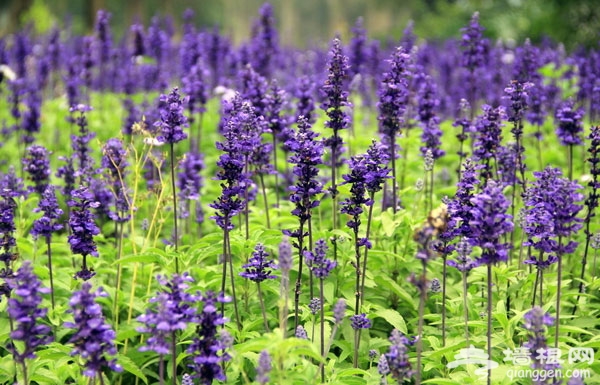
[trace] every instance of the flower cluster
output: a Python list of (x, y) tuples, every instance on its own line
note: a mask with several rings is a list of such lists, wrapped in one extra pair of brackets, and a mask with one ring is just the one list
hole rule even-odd
[(92, 107), (82, 104), (78, 104), (70, 108), (71, 114), (78, 113), (76, 117), (72, 119), (79, 128), (79, 131), (77, 135), (71, 135), (71, 138), (73, 150), (73, 156), (74, 160), (77, 160), (75, 172), (73, 174), (74, 177), (79, 177), (82, 185), (89, 185), (90, 180), (94, 171), (94, 161), (91, 155), (91, 150), (89, 146), (90, 141), (95, 137), (95, 133), (89, 131), (86, 113), (92, 110)]
[(231, 337), (223, 330), (219, 336), (217, 331), (227, 320), (220, 313), (217, 309), (217, 303), (222, 303), (229, 302), (230, 299), (222, 295), (216, 295), (212, 292), (208, 291), (197, 299), (203, 303), (202, 311), (195, 316), (196, 332), (186, 352), (190, 354), (192, 363), (189, 366), (192, 372), (192, 377), (200, 380), (201, 384), (207, 385), (212, 384), (214, 380), (226, 381), (226, 377), (222, 367), (222, 363), (229, 361), (231, 357), (226, 351), (231, 345)]
[(118, 372), (122, 371), (122, 367), (116, 363), (116, 359), (108, 358), (117, 354), (116, 346), (114, 341), (116, 336), (114, 331), (109, 324), (107, 324), (102, 313), (102, 308), (96, 301), (96, 297), (108, 296), (100, 287), (95, 292), (91, 292), (92, 287), (90, 283), (84, 282), (80, 290), (74, 293), (69, 302), (69, 312), (73, 314), (74, 322), (66, 322), (64, 326), (75, 330), (69, 341), (74, 344), (74, 348), (71, 353), (73, 355), (80, 355), (85, 361), (85, 367), (83, 374), (88, 377), (93, 378), (98, 376), (104, 368), (108, 368), (114, 371)]
[(367, 329), (371, 327), (372, 325), (371, 320), (367, 317), (365, 313), (361, 313), (363, 314), (357, 314), (350, 317), (351, 323), (351, 327), (356, 330), (361, 329)]
[(512, 216), (506, 213), (510, 203), (504, 195), (501, 186), (491, 179), (481, 193), (477, 194), (471, 199), (472, 207), (470, 212), (471, 216), (469, 223), (471, 232), (471, 236), (470, 240), (473, 246), (478, 246), (482, 248), (482, 253), (478, 259), (478, 263), (485, 264), (493, 264), (499, 262), (506, 261), (508, 257), (509, 244), (501, 241), (505, 234), (510, 233), (513, 229)]
[(198, 300), (197, 296), (189, 294), (184, 291), (189, 287), (188, 283), (193, 281), (189, 274), (185, 273), (181, 275), (175, 274), (169, 280), (162, 276), (157, 276), (157, 280), (164, 288), (148, 301), (155, 306), (148, 308), (146, 313), (136, 319), (145, 325), (138, 328), (139, 332), (151, 334), (146, 341), (145, 345), (140, 348), (140, 351), (153, 351), (161, 355), (165, 355), (170, 353), (170, 346), (169, 339), (173, 337), (173, 333), (179, 330), (185, 330), (189, 322), (195, 321), (196, 312), (194, 305)]
[(495, 108), (488, 105), (482, 105), (483, 114), (477, 120), (475, 124), (476, 136), (474, 143), (474, 152), (473, 150), (474, 159), (485, 164), (484, 176), (487, 180), (492, 177), (492, 167), (490, 163), (501, 145), (502, 137), (502, 130), (503, 124), (501, 123), (505, 118), (505, 112), (502, 106)]
[(40, 218), (34, 221), (31, 233), (34, 237), (41, 237), (50, 238), (53, 233), (62, 229), (63, 225), (58, 222), (64, 210), (60, 209), (55, 193), (55, 187), (49, 184), (43, 193), (37, 208), (34, 209), (34, 212), (43, 212), (43, 216)]
[(584, 113), (583, 108), (575, 109), (573, 101), (566, 101), (560, 105), (555, 114), (555, 118), (557, 126), (556, 133), (562, 145), (568, 146), (569, 145), (579, 145), (583, 143), (581, 136), (583, 129), (582, 121)]
[(117, 222), (123, 222), (129, 220), (129, 215), (127, 214), (129, 210), (129, 200), (127, 196), (127, 190), (125, 184), (125, 178), (127, 173), (126, 168), (129, 165), (127, 159), (127, 153), (123, 146), (121, 139), (111, 138), (107, 142), (102, 149), (102, 154), (101, 165), (104, 170), (111, 187), (112, 194), (114, 198), (115, 206), (115, 211), (109, 211), (108, 214), (111, 219)]
[(35, 358), (35, 350), (40, 346), (44, 346), (53, 340), (50, 327), (40, 323), (40, 320), (45, 317), (47, 313), (47, 309), (40, 307), (42, 300), (41, 294), (49, 293), (48, 289), (42, 287), (41, 282), (33, 272), (33, 268), (30, 262), (26, 261), (17, 271), (13, 278), (9, 280), (9, 285), (16, 297), (9, 298), (7, 311), (10, 318), (15, 322), (15, 326), (10, 335), (12, 341), (21, 341), (24, 347), (20, 352), (13, 342), (9, 343), (8, 348), (11, 352), (16, 362), (23, 363), (25, 359)]
[[(352, 106), (348, 100), (347, 81), (349, 67), (348, 62), (348, 57), (343, 54), (340, 40), (336, 37), (333, 41), (329, 56), (328, 67), (328, 77), (324, 84), (320, 89), (323, 100), (321, 107), (325, 112), (328, 118), (325, 125), (333, 131), (333, 135), (325, 140), (325, 146), (331, 148), (332, 156), (331, 163), (332, 167), (337, 167), (342, 150), (343, 141), (339, 135), (339, 131), (348, 128), (350, 124), (350, 119), (344, 109)], [(335, 197), (338, 191), (331, 191)]]
[(524, 322), (523, 327), (528, 331), (529, 337), (524, 346), (529, 349), (530, 355), (533, 359), (532, 365), (532, 369), (547, 370), (557, 369), (560, 364), (553, 364), (548, 362), (548, 347), (546, 337), (547, 327), (550, 327), (554, 325), (554, 319), (539, 306), (535, 306), (524, 315)]
[(29, 178), (34, 182), (34, 191), (41, 195), (48, 185), (50, 176), (51, 175), (48, 150), (44, 147), (40, 145), (33, 145), (27, 149), (27, 155), (24, 159), (24, 170), (29, 174)]
[[(407, 77), (410, 56), (401, 46), (393, 53), (389, 63), (390, 67), (389, 71), (385, 73), (379, 88), (379, 101), (377, 105), (379, 112), (378, 116), (379, 124), (379, 131), (382, 135), (384, 144), (395, 147), (396, 136), (400, 133), (404, 123), (404, 116), (408, 103), (409, 93)], [(389, 149), (390, 159), (393, 158), (392, 154), (396, 154), (396, 149), (391, 147)]]
[(265, 280), (278, 278), (276, 276), (271, 274), (272, 269), (276, 269), (277, 267), (273, 260), (268, 259), (269, 255), (262, 244), (258, 243), (255, 247), (255, 249), (248, 263), (241, 267), (245, 270), (239, 273), (239, 275), (252, 281), (259, 283)]
[(189, 205), (191, 201), (199, 201), (200, 197), (200, 191), (203, 186), (203, 180), (200, 172), (205, 168), (202, 154), (195, 151), (189, 151), (180, 164), (180, 171), (178, 175), (178, 181), (179, 197), (186, 203), (186, 207), (180, 211), (181, 218), (185, 218), (189, 216)]
[(411, 345), (411, 341), (395, 328), (391, 333), (389, 339), (391, 343), (388, 353), (385, 354), (385, 358), (389, 369), (389, 372), (398, 384), (410, 379), (413, 373), (411, 365), (409, 361), (408, 352), (408, 345)]
[(307, 266), (310, 268), (316, 278), (320, 279), (324, 279), (328, 277), (332, 270), (337, 266), (337, 262), (327, 258), (326, 256), (328, 248), (325, 239), (319, 239), (315, 244), (314, 251), (304, 250), (304, 256), (306, 259)]
[(528, 238), (524, 245), (531, 246), (544, 253), (550, 253), (546, 261), (538, 260), (532, 255), (525, 263), (535, 264), (539, 268), (544, 268), (557, 260), (556, 253), (560, 254), (571, 253), (575, 251), (578, 242), (570, 240), (566, 245), (560, 245), (555, 238), (561, 237), (565, 239), (576, 232), (581, 228), (582, 219), (577, 216), (583, 205), (578, 204), (583, 198), (582, 194), (577, 191), (582, 188), (576, 183), (562, 177), (562, 172), (557, 168), (548, 167), (540, 172), (534, 172), (535, 179), (527, 191), (525, 197), (525, 204), (526, 208), (524, 220), (524, 230)]
[(440, 121), (439, 117), (436, 115), (435, 110), (440, 104), (435, 84), (430, 76), (426, 75), (418, 92), (418, 116), (423, 128), (421, 139), (424, 145), (420, 149), (422, 156), (425, 156), (428, 150), (430, 151), (434, 160), (439, 158), (445, 154), (445, 151), (440, 148), (441, 143), (440, 139), (443, 134), (439, 127)]
[(100, 230), (94, 220), (94, 215), (91, 210), (98, 207), (99, 203), (93, 200), (95, 196), (85, 187), (81, 187), (73, 191), (71, 197), (72, 199), (67, 202), (71, 209), (70, 213), (69, 224), (72, 233), (68, 237), (68, 241), (73, 254), (81, 254), (83, 257), (83, 262), (82, 269), (76, 273), (76, 278), (80, 278), (86, 281), (96, 274), (93, 271), (88, 269), (86, 262), (86, 256), (91, 255), (96, 257), (98, 256), (96, 244), (93, 237), (99, 234)]
[(187, 126), (187, 119), (183, 112), (184, 112), (184, 106), (187, 102), (187, 97), (182, 99), (179, 94), (178, 88), (174, 87), (171, 92), (167, 95), (162, 94), (160, 97), (160, 119), (153, 124), (161, 131), (157, 138), (160, 142), (172, 144), (179, 142), (186, 139), (187, 135), (182, 129)]

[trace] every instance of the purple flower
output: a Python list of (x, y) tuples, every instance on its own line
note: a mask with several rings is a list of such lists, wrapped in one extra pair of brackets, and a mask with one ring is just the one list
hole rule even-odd
[(461, 47), (463, 51), (462, 58), (462, 66), (472, 72), (476, 69), (484, 66), (489, 48), (487, 39), (482, 38), (484, 29), (479, 22), (479, 13), (475, 12), (471, 18), (468, 26), (461, 29), (462, 34)]
[(206, 385), (212, 384), (213, 380), (225, 381), (226, 377), (221, 364), (232, 359), (226, 350), (231, 348), (230, 337), (224, 330), (219, 337), (217, 330), (227, 321), (220, 313), (217, 308), (217, 303), (230, 302), (229, 298), (220, 295), (216, 295), (212, 292), (208, 291), (204, 296), (200, 296), (199, 300), (205, 303), (201, 312), (197, 313), (195, 322), (196, 326), (196, 332), (192, 339), (192, 342), (186, 350), (191, 356), (192, 363), (189, 365), (193, 378), (199, 379), (201, 384)]
[[(332, 157), (331, 162), (332, 167), (337, 167), (342, 150), (343, 141), (339, 135), (339, 131), (348, 128), (350, 124), (350, 118), (344, 109), (352, 106), (348, 100), (347, 81), (349, 67), (348, 62), (348, 57), (343, 54), (339, 38), (335, 38), (332, 43), (331, 49), (329, 54), (328, 69), (328, 77), (320, 91), (323, 97), (323, 101), (320, 106), (325, 112), (328, 118), (325, 125), (333, 131), (333, 135), (326, 139), (324, 143), (326, 147), (331, 148)], [(331, 192), (335, 196), (337, 191)]]
[(40, 113), (42, 100), (40, 93), (40, 91), (37, 86), (31, 86), (29, 91), (25, 99), (25, 103), (27, 106), (27, 110), (23, 113), (21, 126), (24, 133), (23, 134), (22, 139), (23, 143), (29, 144), (34, 142), (34, 134), (39, 133), (40, 129)]
[[(39, 323), (40, 319), (44, 318), (47, 313), (47, 309), (40, 307), (42, 300), (41, 294), (49, 293), (49, 289), (43, 288), (41, 282), (33, 272), (33, 268), (29, 261), (25, 261), (15, 274), (9, 281), (9, 286), (13, 291), (13, 297), (8, 300), (8, 306), (7, 311), (9, 316), (14, 322), (14, 328), (10, 334), (11, 341), (8, 345), (8, 349), (13, 355), (15, 361), (22, 364), (27, 359), (36, 358), (35, 351), (37, 347), (46, 345), (53, 340), (50, 327)], [(12, 341), (21, 341), (23, 345), (22, 351), (19, 350)]]
[(186, 218), (189, 214), (189, 206), (191, 201), (199, 201), (200, 197), (200, 191), (203, 186), (203, 179), (200, 172), (205, 168), (203, 156), (200, 153), (193, 151), (186, 154), (180, 164), (180, 171), (178, 175), (177, 187), (179, 188), (179, 196), (186, 206), (181, 212), (181, 217)]
[(291, 269), (293, 264), (291, 244), (288, 237), (284, 236), (283, 240), (279, 243), (279, 268), (284, 275), (288, 274)]
[(361, 329), (367, 329), (371, 327), (372, 325), (371, 320), (367, 318), (366, 313), (361, 313), (363, 314), (357, 314), (350, 317), (351, 323), (351, 327), (356, 330)]
[[(547, 328), (554, 325), (554, 319), (539, 306), (535, 306), (524, 315), (524, 322), (523, 326), (528, 332), (528, 340), (524, 345), (524, 347), (528, 348), (533, 361), (531, 367), (535, 370), (551, 370), (559, 368), (560, 364), (547, 363), (549, 357), (548, 354), (548, 347), (546, 337)], [(541, 384), (546, 382), (535, 382)]]
[(439, 127), (440, 122), (439, 117), (435, 114), (435, 109), (439, 106), (440, 102), (437, 96), (436, 86), (431, 77), (427, 75), (424, 79), (418, 94), (418, 115), (422, 125), (423, 131), (421, 138), (423, 145), (420, 149), (423, 156), (430, 150), (434, 160), (439, 158), (446, 153), (439, 148), (441, 144), (440, 139), (443, 134)]
[[(391, 343), (388, 353), (385, 354), (385, 358), (389, 372), (399, 385), (400, 384), (407, 380), (409, 380), (413, 374), (413, 370), (409, 361), (407, 345), (410, 345), (410, 341), (395, 328), (391, 333), (389, 339)], [(380, 369), (379, 371), (383, 376), (387, 375), (386, 371)]]
[(321, 307), (321, 303), (319, 298), (317, 297), (310, 299), (310, 301), (308, 307), (311, 313), (311, 314), (315, 315), (320, 311)]
[(345, 314), (346, 307), (346, 303), (344, 299), (340, 298), (335, 304), (333, 309), (335, 324), (340, 324), (344, 318)]
[(171, 352), (171, 347), (169, 339), (173, 337), (173, 333), (179, 330), (185, 330), (188, 324), (193, 321), (196, 313), (194, 305), (198, 299), (196, 296), (186, 293), (186, 289), (189, 287), (188, 283), (193, 281), (189, 274), (185, 273), (181, 275), (175, 274), (169, 280), (162, 276), (157, 276), (157, 280), (163, 287), (156, 295), (149, 300), (149, 304), (154, 304), (145, 311), (147, 312), (136, 319), (145, 325), (138, 328), (139, 332), (151, 334), (139, 351), (153, 351), (161, 355), (165, 355)]
[(254, 24), (255, 32), (252, 41), (251, 49), (252, 51), (252, 63), (253, 67), (260, 71), (261, 75), (267, 78), (271, 78), (277, 66), (278, 55), (280, 50), (279, 46), (278, 33), (275, 24), (275, 20), (273, 14), (273, 7), (267, 2), (262, 5), (259, 11), (260, 19)]
[(472, 251), (472, 247), (470, 243), (468, 238), (464, 237), (457, 243), (455, 249), (458, 255), (456, 260), (447, 260), (446, 264), (453, 267), (462, 272), (468, 272), (479, 265), (476, 262), (472, 260), (470, 256)]
[(14, 166), (10, 165), (6, 174), (0, 173), (0, 195), (3, 196), (18, 197), (22, 197), (26, 198), (29, 194), (28, 190), (24, 186), (23, 180), (16, 175), (15, 171)]
[(259, 384), (264, 385), (269, 382), (269, 374), (272, 368), (271, 360), (271, 356), (269, 354), (266, 350), (262, 350), (259, 356), (257, 368), (257, 375), (256, 379)]
[(327, 278), (332, 270), (337, 266), (337, 262), (326, 258), (328, 247), (325, 240), (321, 238), (315, 244), (314, 251), (304, 250), (304, 256), (306, 259), (306, 263), (313, 273), (315, 277), (319, 279), (323, 279)]
[(314, 101), (314, 91), (315, 85), (313, 80), (309, 76), (305, 75), (298, 80), (298, 84), (296, 88), (295, 96), (297, 100), (296, 109), (296, 117), (298, 118), (302, 116), (307, 120), (310, 125), (314, 124), (316, 120), (316, 117)]
[(99, 234), (100, 230), (95, 223), (93, 214), (90, 209), (99, 207), (99, 203), (93, 200), (94, 198), (93, 194), (84, 186), (72, 192), (71, 199), (67, 203), (71, 208), (69, 220), (69, 225), (71, 229), (71, 233), (68, 237), (68, 241), (73, 254), (81, 254), (83, 257), (82, 269), (76, 274), (75, 278), (82, 278), (84, 281), (90, 278), (95, 274), (87, 268), (86, 257), (90, 255), (97, 257), (98, 255), (96, 245), (93, 237)]
[(506, 119), (504, 109), (502, 106), (494, 108), (488, 105), (482, 105), (483, 114), (477, 118), (475, 125), (476, 135), (473, 154), (474, 159), (483, 163), (487, 166), (484, 171), (487, 180), (492, 176), (492, 167), (490, 163), (495, 156), (501, 144), (502, 138), (502, 121)]
[(158, 140), (164, 143), (174, 144), (187, 138), (187, 134), (182, 129), (187, 126), (187, 119), (183, 112), (184, 112), (184, 104), (187, 103), (187, 97), (182, 99), (179, 94), (178, 88), (174, 87), (168, 95), (161, 94), (160, 99), (161, 105), (159, 108), (160, 119), (153, 124), (160, 129), (160, 133), (157, 137)]
[[(240, 71), (239, 78), (240, 86), (239, 86), (241, 98), (245, 101), (249, 102), (253, 108), (256, 115), (262, 117), (266, 116), (267, 104), (267, 91), (268, 85), (266, 79), (255, 71), (252, 65), (248, 64)], [(259, 132), (264, 131), (264, 123), (261, 121)]]
[[(548, 167), (540, 172), (534, 172), (535, 179), (527, 191), (524, 199), (526, 208), (524, 220), (524, 230), (528, 238), (524, 245), (530, 245), (540, 251), (547, 253), (556, 253), (561, 254), (574, 252), (578, 243), (574, 241), (570, 241), (565, 245), (560, 246), (554, 238), (561, 238), (565, 239), (576, 233), (581, 227), (582, 218), (576, 217), (583, 206), (577, 203), (583, 199), (583, 195), (577, 191), (582, 188), (578, 184), (562, 177), (561, 169)], [(525, 262), (543, 267), (557, 260), (555, 256), (550, 256), (548, 261), (543, 261), (531, 258)]]
[(188, 97), (188, 109), (190, 116), (190, 122), (194, 121), (193, 116), (196, 112), (202, 114), (206, 110), (205, 106), (208, 99), (207, 80), (209, 76), (209, 72), (203, 59), (200, 56), (190, 67), (186, 67), (186, 71), (187, 75), (182, 78), (183, 86), (183, 90)]
[(90, 154), (91, 150), (88, 143), (95, 137), (95, 133), (89, 132), (87, 119), (85, 114), (93, 109), (91, 107), (83, 104), (78, 104), (70, 108), (70, 113), (80, 113), (73, 120), (79, 128), (79, 131), (77, 135), (71, 135), (71, 138), (73, 150), (73, 163), (76, 159), (78, 168), (73, 175), (75, 177), (79, 177), (81, 185), (89, 185), (91, 177), (94, 172), (94, 161)]
[(461, 173), (461, 177), (457, 185), (457, 190), (454, 199), (447, 201), (447, 207), (449, 219), (447, 227), (449, 234), (443, 236), (450, 238), (457, 236), (461, 236), (469, 238), (471, 235), (471, 229), (470, 220), (472, 216), (471, 210), (472, 204), (471, 199), (474, 195), (476, 185), (480, 182), (477, 177), (477, 170), (482, 167), (476, 164), (468, 157), (463, 164), (463, 169)]
[(128, 220), (130, 216), (128, 214), (130, 207), (125, 184), (125, 178), (127, 174), (126, 168), (129, 165), (127, 161), (127, 153), (121, 140), (114, 138), (110, 138), (102, 149), (102, 154), (101, 164), (107, 177), (115, 204), (115, 211), (109, 211), (108, 214), (111, 219), (117, 222), (124, 222)]
[(307, 332), (306, 331), (302, 325), (298, 325), (295, 332), (295, 337), (300, 339), (304, 339), (307, 340), (308, 338)]
[[(409, 94), (408, 83), (407, 78), (410, 55), (400, 46), (392, 55), (389, 61), (390, 68), (384, 75), (378, 91), (379, 99), (377, 105), (379, 112), (378, 118), (379, 124), (379, 132), (381, 133), (384, 144), (388, 146), (395, 146), (396, 138), (404, 124), (404, 116), (408, 102)], [(390, 159), (393, 158), (392, 154), (398, 154), (396, 148), (389, 148)]]
[(91, 292), (92, 287), (90, 283), (84, 282), (80, 290), (74, 293), (69, 302), (70, 310), (67, 311), (73, 314), (74, 322), (65, 322), (64, 326), (68, 328), (75, 329), (75, 334), (72, 335), (69, 342), (74, 344), (74, 348), (70, 355), (78, 355), (85, 360), (85, 367), (83, 374), (88, 377), (94, 378), (101, 374), (103, 369), (108, 367), (111, 370), (118, 372), (122, 371), (122, 367), (116, 363), (116, 360), (109, 357), (117, 354), (117, 350), (114, 342), (116, 335), (114, 331), (106, 321), (102, 313), (102, 308), (96, 301), (96, 297), (104, 297), (108, 295), (99, 287), (96, 292)]
[(272, 269), (276, 269), (277, 267), (273, 261), (268, 259), (269, 255), (265, 250), (263, 244), (259, 243), (255, 246), (255, 251), (253, 252), (253, 256), (249, 259), (249, 263), (242, 266), (245, 271), (239, 273), (239, 275), (252, 281), (259, 283), (265, 280), (278, 278), (276, 276), (271, 274)]
[(59, 207), (55, 193), (55, 187), (49, 184), (43, 193), (37, 208), (34, 209), (34, 212), (43, 212), (43, 216), (40, 218), (34, 221), (31, 233), (34, 237), (43, 237), (50, 238), (53, 233), (62, 229), (64, 227), (58, 221), (63, 213), (63, 210)]
[(62, 193), (67, 197), (71, 196), (71, 194), (75, 187), (76, 179), (76, 174), (73, 165), (73, 157), (59, 157), (59, 161), (60, 160), (66, 163), (63, 166), (59, 167), (56, 173), (56, 176), (64, 180), (64, 185), (62, 188)]
[(471, 234), (471, 239), (472, 245), (482, 247), (482, 253), (478, 259), (478, 263), (485, 264), (493, 264), (499, 262), (506, 261), (508, 257), (508, 250), (510, 245), (501, 241), (505, 234), (510, 233), (513, 229), (512, 216), (506, 213), (510, 203), (503, 194), (501, 186), (491, 179), (481, 193), (477, 194), (471, 199), (472, 207), (470, 212), (471, 216), (469, 223)]
[(562, 103), (556, 111), (555, 115), (555, 119), (557, 126), (556, 133), (562, 145), (568, 146), (571, 145), (579, 145), (584, 143), (580, 135), (583, 133), (583, 128), (582, 121), (584, 113), (583, 108), (575, 109), (573, 101), (568, 100)]
[(23, 161), (24, 169), (29, 175), (29, 179), (32, 180), (35, 186), (34, 191), (41, 195), (45, 190), (49, 183), (49, 179), (51, 174), (49, 160), (49, 153), (46, 148), (40, 145), (33, 145), (27, 149), (27, 155)]
[[(319, 171), (318, 165), (323, 164), (322, 157), (324, 149), (322, 141), (317, 141), (318, 134), (312, 131), (309, 123), (304, 117), (300, 117), (298, 123), (298, 130), (294, 136), (286, 144), (292, 153), (288, 162), (295, 165), (293, 168), (293, 174), (297, 177), (295, 185), (290, 187), (290, 200), (296, 206), (292, 214), (298, 217), (302, 223), (312, 217), (311, 210), (319, 206), (320, 202), (315, 196), (322, 193), (322, 185), (318, 178)], [(304, 235), (294, 233), (294, 237)]]

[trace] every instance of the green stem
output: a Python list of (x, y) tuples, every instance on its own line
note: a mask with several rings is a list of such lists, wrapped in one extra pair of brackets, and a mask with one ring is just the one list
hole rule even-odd
[(53, 280), (52, 258), (51, 243), (51, 237), (47, 235), (46, 240), (47, 250), (48, 260), (49, 276), (50, 280), (51, 292), (51, 301), (52, 309), (54, 312), (55, 308), (55, 296)]
[(175, 160), (174, 151), (174, 143), (170, 143), (170, 160), (171, 176), (172, 188), (173, 200), (174, 236), (174, 243), (176, 255), (175, 258), (175, 268), (177, 275), (179, 272), (179, 266), (178, 243), (178, 229), (177, 206), (177, 196), (175, 174), (175, 169), (174, 158)]
[(268, 333), (270, 332), (269, 326), (268, 324), (266, 311), (262, 292), (261, 289), (260, 282), (257, 282), (257, 288), (259, 300), (261, 308), (262, 315), (265, 329), (265, 332)]

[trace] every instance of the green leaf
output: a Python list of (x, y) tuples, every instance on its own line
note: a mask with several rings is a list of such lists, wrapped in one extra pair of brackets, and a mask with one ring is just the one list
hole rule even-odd
[(381, 309), (375, 312), (375, 316), (385, 319), (389, 323), (395, 328), (402, 332), (402, 333), (407, 334), (407, 328), (406, 323), (403, 317), (396, 310), (390, 309)]
[(133, 362), (130, 358), (124, 355), (120, 354), (117, 357), (117, 362), (122, 366), (124, 370), (134, 375), (142, 380), (146, 384), (148, 384), (148, 380), (141, 370), (138, 365)]
[(152, 254), (146, 253), (144, 254), (132, 255), (126, 256), (120, 259), (113, 262), (112, 265), (115, 265), (119, 264), (123, 265), (135, 263), (155, 263), (159, 261), (160, 256), (157, 254)]

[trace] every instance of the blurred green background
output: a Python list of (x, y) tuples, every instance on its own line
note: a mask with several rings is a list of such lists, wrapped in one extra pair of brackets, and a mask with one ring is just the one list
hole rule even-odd
[[(303, 47), (315, 42), (329, 41), (337, 32), (346, 39), (357, 18), (362, 15), (370, 37), (386, 41), (399, 39), (409, 19), (415, 21), (415, 32), (420, 38), (441, 39), (460, 36), (459, 29), (465, 25), (474, 11), (479, 11), (481, 23), (486, 27), (486, 35), (492, 38), (512, 39), (521, 42), (528, 36), (536, 43), (546, 36), (564, 43), (567, 48), (572, 49), (580, 45), (597, 48), (600, 34), (600, 0), (352, 0), (272, 0), (282, 44)], [(153, 15), (172, 15), (176, 25), (181, 24), (181, 16), (186, 7), (195, 10), (197, 27), (209, 27), (218, 26), (238, 43), (247, 38), (253, 21), (263, 0), (38, 0), (0, 0), (0, 35), (6, 35), (32, 22), (37, 32), (43, 32), (56, 24), (64, 27), (66, 21), (71, 23), (75, 32), (79, 34), (91, 31), (97, 9), (105, 9), (112, 13), (112, 25), (115, 36), (120, 37), (134, 19), (147, 24)]]

